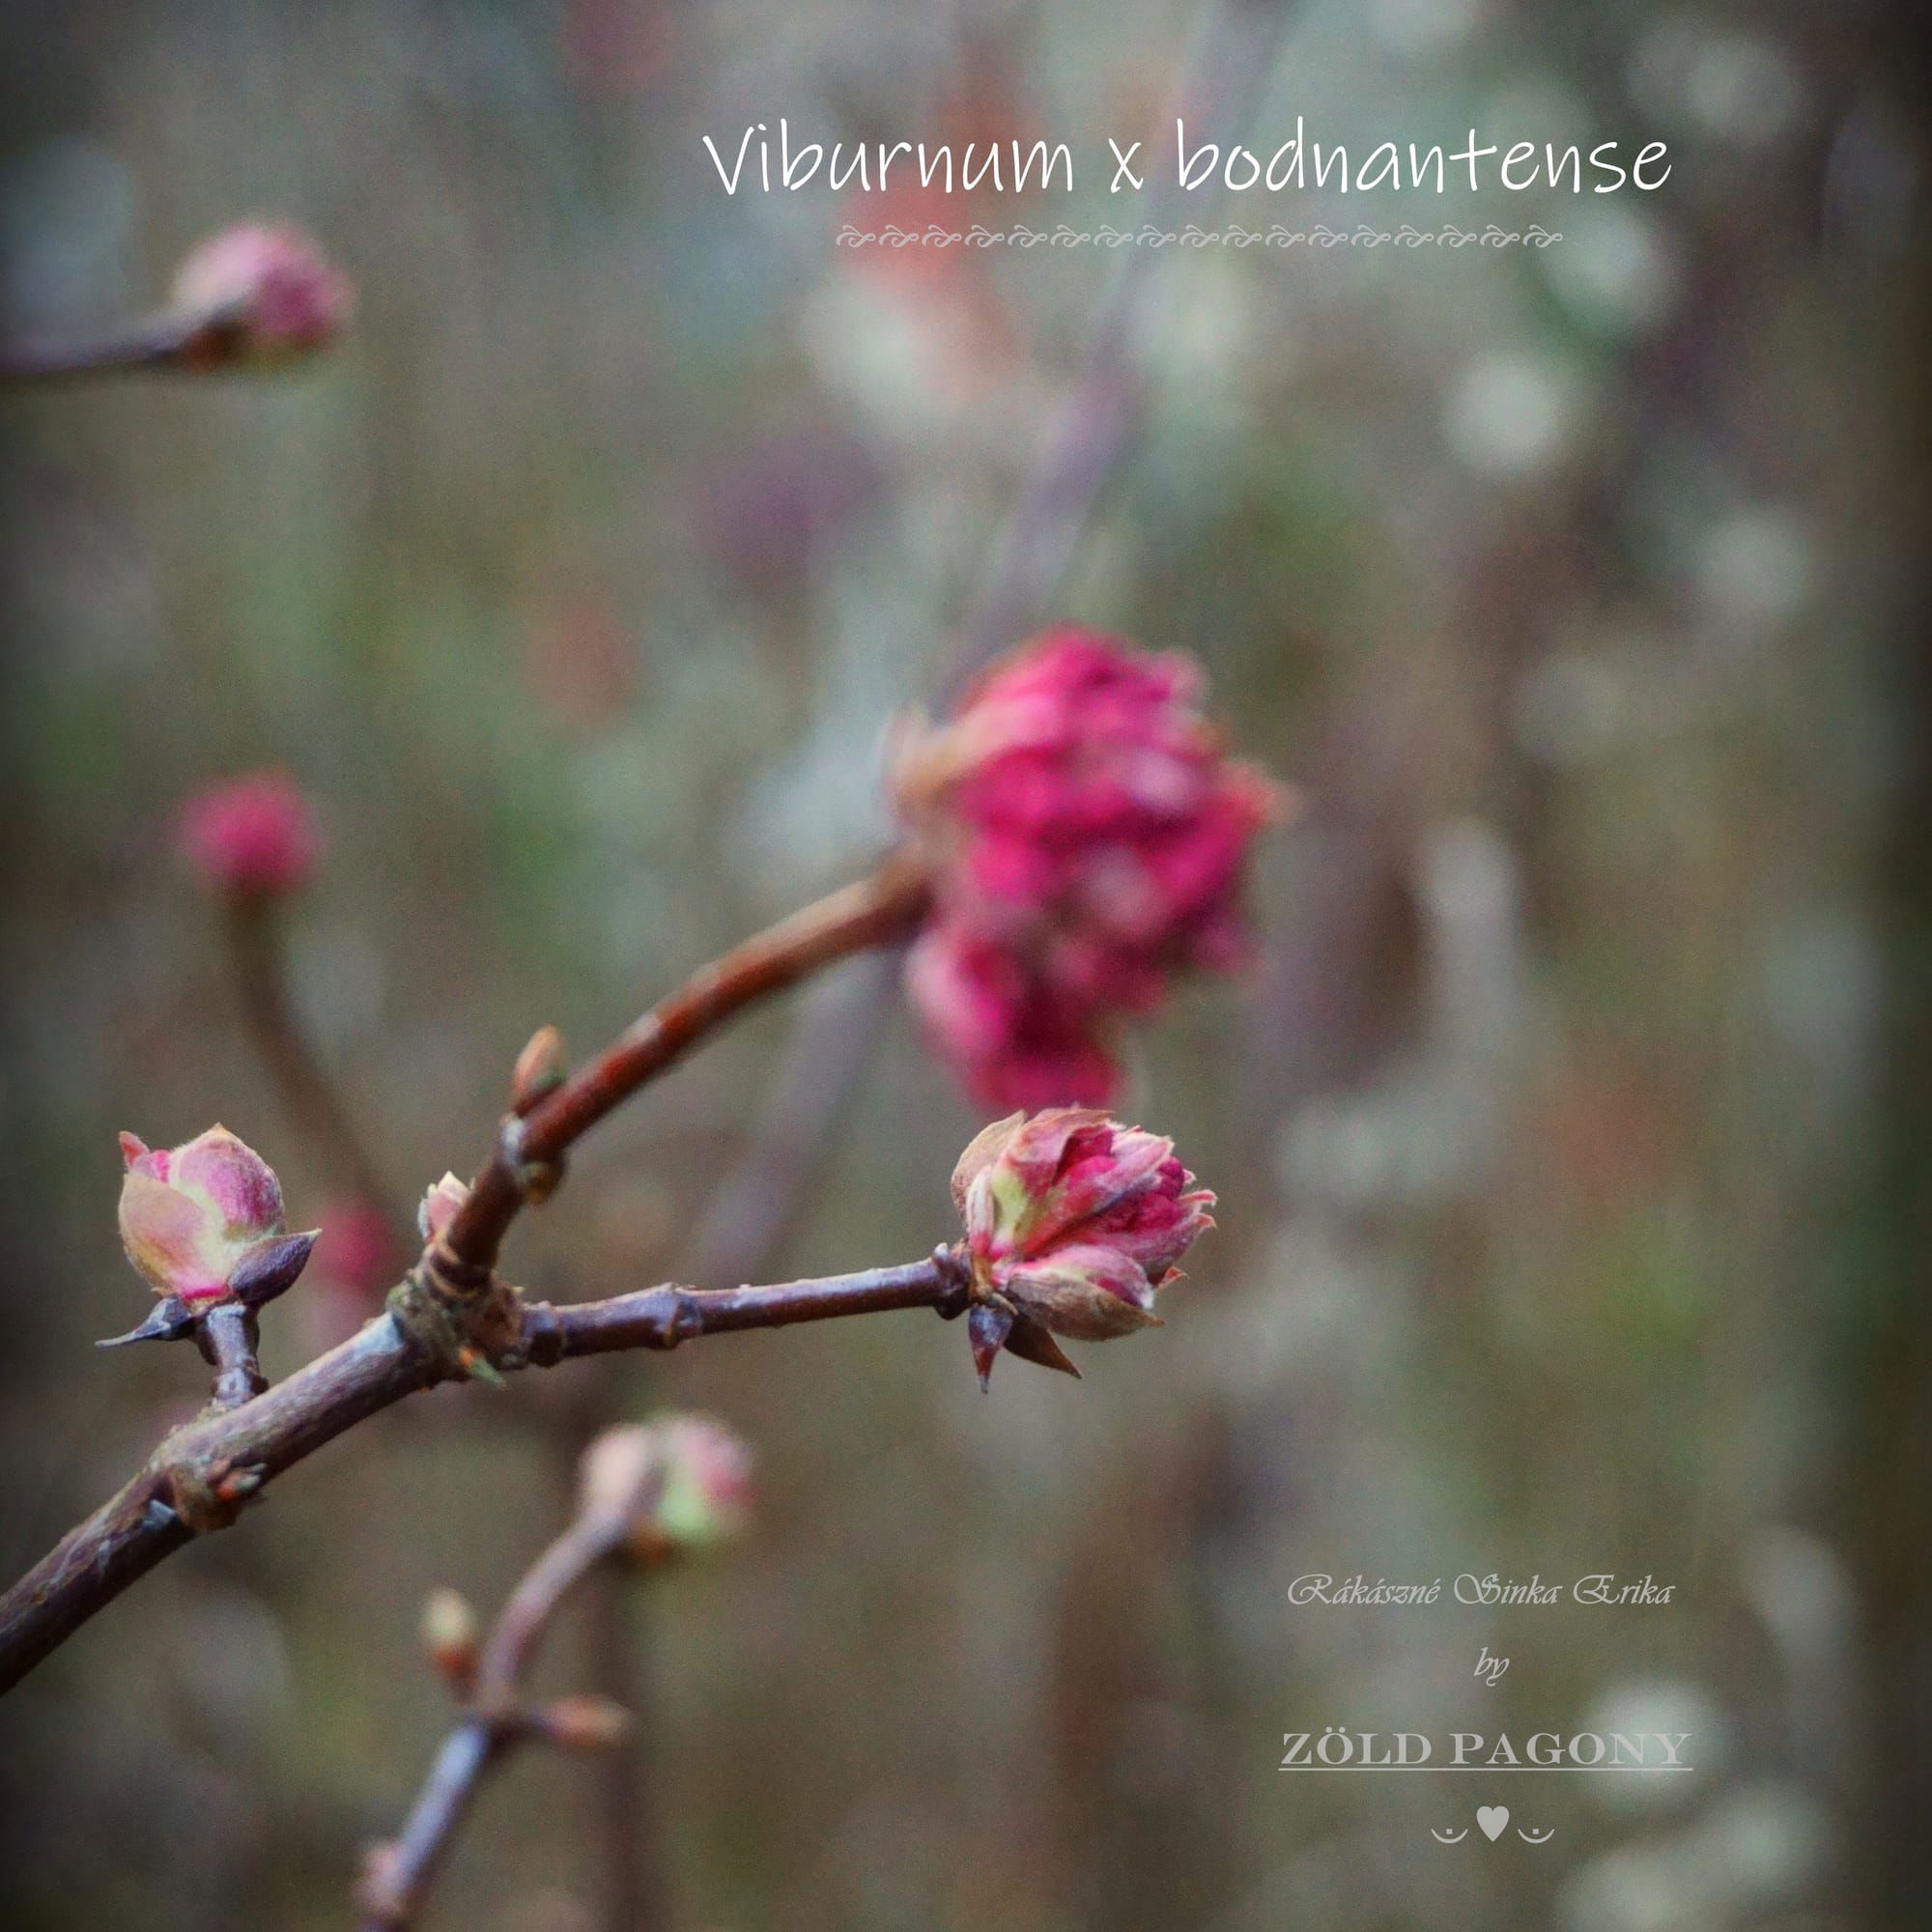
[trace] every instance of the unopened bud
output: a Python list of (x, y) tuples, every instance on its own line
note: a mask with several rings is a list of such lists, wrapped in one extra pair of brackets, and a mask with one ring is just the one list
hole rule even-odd
[(455, 1590), (439, 1586), (426, 1599), (420, 1628), (421, 1644), (435, 1668), (459, 1692), (467, 1691), (473, 1677), (480, 1646), (480, 1632), (477, 1618), (469, 1603)]
[(633, 1716), (621, 1705), (603, 1695), (578, 1694), (557, 1698), (534, 1714), (534, 1727), (550, 1742), (564, 1749), (584, 1750), (608, 1748), (623, 1742), (633, 1728)]
[(447, 1172), (440, 1179), (426, 1191), (418, 1208), (418, 1228), (425, 1241), (432, 1241), (440, 1237), (469, 1196), (469, 1188), (452, 1172)]
[(627, 1424), (606, 1429), (588, 1445), (580, 1464), (580, 1505), (585, 1515), (628, 1520), (643, 1509), (660, 1474), (660, 1450), (655, 1431), (643, 1424)]
[(1179, 1258), (1211, 1223), (1212, 1192), (1196, 1189), (1166, 1138), (1122, 1126), (1098, 1111), (1057, 1107), (1029, 1118), (1019, 1113), (983, 1130), (961, 1155), (952, 1185), (964, 1224), (974, 1307), (967, 1328), (983, 1383), (1002, 1346), (1057, 1367), (1067, 1366), (1049, 1337), (1102, 1341), (1157, 1323), (1155, 1293), (1175, 1277)]
[(201, 243), (182, 262), (173, 286), (173, 308), (196, 329), (183, 359), (194, 367), (267, 366), (322, 349), (346, 325), (355, 307), (352, 285), (307, 236), (290, 227), (250, 223), (228, 229)]
[(545, 1025), (534, 1034), (519, 1055), (512, 1074), (512, 1101), (515, 1112), (520, 1115), (527, 1113), (539, 1101), (562, 1083), (566, 1070), (566, 1051), (562, 1035), (554, 1025)]
[(664, 1440), (668, 1473), (655, 1511), (657, 1529), (678, 1549), (697, 1550), (734, 1540), (749, 1530), (754, 1499), (752, 1452), (742, 1438), (722, 1424), (702, 1415), (671, 1416), (656, 1425)]
[(582, 1467), (582, 1506), (586, 1513), (610, 1517), (623, 1525), (625, 1548), (639, 1560), (651, 1561), (708, 1548), (740, 1536), (749, 1525), (753, 1496), (750, 1449), (734, 1433), (708, 1417), (675, 1414), (645, 1424), (623, 1425), (604, 1432), (587, 1450)]
[(228, 1297), (247, 1284), (261, 1299), (286, 1286), (306, 1260), (313, 1236), (291, 1238), (284, 1236), (282, 1194), (276, 1175), (252, 1149), (218, 1124), (173, 1150), (151, 1150), (132, 1133), (120, 1136), (125, 1171), (119, 1208), (120, 1233), (129, 1261), (156, 1292), (193, 1306)]

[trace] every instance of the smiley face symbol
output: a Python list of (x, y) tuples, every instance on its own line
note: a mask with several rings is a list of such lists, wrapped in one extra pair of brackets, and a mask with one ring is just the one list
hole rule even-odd
[(1432, 1835), (1440, 1842), (1447, 1844), (1458, 1843), (1467, 1836), (1468, 1827), (1464, 1827), (1447, 1831), (1432, 1828)]
[(1518, 1827), (1518, 1835), (1525, 1842), (1531, 1844), (1540, 1844), (1548, 1841), (1554, 1835), (1553, 1829), (1545, 1829), (1539, 1832), (1534, 1832)]

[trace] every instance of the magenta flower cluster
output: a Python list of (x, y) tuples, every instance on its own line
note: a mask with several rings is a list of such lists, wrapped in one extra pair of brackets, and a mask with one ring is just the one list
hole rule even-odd
[(1280, 810), (1282, 791), (1255, 766), (1228, 757), (1198, 705), (1203, 677), (1191, 658), (1142, 653), (1115, 638), (1065, 628), (1038, 638), (992, 669), (947, 726), (913, 732), (894, 768), (895, 797), (932, 871), (935, 909), (908, 960), (908, 992), (937, 1051), (957, 1070), (974, 1099), (989, 1107), (1107, 1102), (1118, 1087), (1117, 1033), (1121, 1022), (1157, 1006), (1178, 971), (1230, 969), (1244, 951), (1240, 890), (1250, 841)]

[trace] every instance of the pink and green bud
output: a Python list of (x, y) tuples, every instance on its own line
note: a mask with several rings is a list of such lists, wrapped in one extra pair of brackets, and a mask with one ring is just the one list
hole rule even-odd
[(720, 1423), (701, 1415), (668, 1417), (657, 1423), (666, 1461), (666, 1478), (654, 1511), (659, 1531), (681, 1550), (697, 1550), (736, 1540), (750, 1529), (755, 1498), (751, 1452), (742, 1438)]
[(635, 1721), (630, 1711), (612, 1699), (596, 1693), (577, 1693), (554, 1699), (533, 1714), (533, 1726), (546, 1741), (562, 1749), (582, 1751), (608, 1749), (619, 1745), (631, 1734)]
[(271, 899), (299, 889), (312, 873), (320, 842), (308, 803), (292, 779), (279, 771), (262, 771), (204, 789), (185, 802), (177, 820), (176, 843), (207, 891), (215, 896), (249, 901)]
[(1229, 756), (1199, 706), (1203, 676), (1189, 657), (1141, 653), (1119, 639), (1067, 627), (1037, 638), (989, 671), (948, 725), (909, 731), (894, 761), (894, 797), (931, 871), (934, 912), (908, 960), (908, 993), (935, 1046), (981, 1104), (1031, 1107), (1073, 1101), (1104, 1103), (1118, 1082), (1115, 1038), (1122, 1022), (1158, 1007), (1178, 972), (1230, 969), (1245, 950), (1240, 888), (1253, 837), (1281, 813), (1286, 794), (1257, 768)]
[(130, 1133), (120, 1136), (126, 1169), (119, 1209), (120, 1232), (129, 1261), (157, 1293), (193, 1307), (234, 1295), (254, 1301), (288, 1285), (306, 1257), (313, 1236), (285, 1237), (281, 1190), (275, 1173), (240, 1139), (218, 1124), (179, 1148), (154, 1151)]
[(645, 1424), (621, 1425), (604, 1432), (586, 1450), (581, 1472), (581, 1506), (585, 1514), (606, 1518), (620, 1526), (624, 1548), (640, 1560), (659, 1561), (673, 1555), (698, 1552), (737, 1539), (750, 1527), (754, 1500), (751, 1453), (742, 1438), (717, 1421), (698, 1415), (672, 1415)]
[(1018, 1113), (984, 1129), (964, 1151), (952, 1177), (952, 1192), (964, 1224), (973, 1303), (968, 1328), (983, 1382), (1001, 1347), (1057, 1367), (1070, 1367), (1048, 1337), (1102, 1341), (1157, 1323), (1155, 1293), (1177, 1277), (1178, 1264), (1198, 1236), (1212, 1225), (1213, 1193), (1196, 1188), (1166, 1138), (1121, 1125), (1095, 1110), (1055, 1107), (1030, 1118)]
[(181, 263), (173, 288), (172, 308), (195, 329), (180, 358), (191, 367), (271, 366), (318, 351), (342, 330), (354, 312), (354, 292), (346, 276), (327, 261), (311, 239), (289, 226), (248, 223), (226, 230), (202, 242)]

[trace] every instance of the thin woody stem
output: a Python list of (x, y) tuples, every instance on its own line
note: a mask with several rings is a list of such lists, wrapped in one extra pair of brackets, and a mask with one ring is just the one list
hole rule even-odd
[(469, 1810), (486, 1771), (501, 1756), (509, 1742), (504, 1730), (479, 1718), (469, 1718), (451, 1730), (438, 1753), (400, 1835), (372, 1855), (362, 1888), (363, 1924), (368, 1932), (391, 1932), (411, 1922), (424, 1894), (439, 1874), (455, 1834)]
[[(209, 1412), (165, 1438), (143, 1467), (117, 1494), (74, 1529), (0, 1600), (0, 1691), (4, 1691), (114, 1599), (197, 1533), (231, 1522), (240, 1500), (359, 1422), (453, 1374), (448, 1355), (432, 1349), (390, 1312), (279, 1383), (235, 1408)], [(507, 1290), (493, 1309), (491, 1362), (505, 1373), (621, 1349), (668, 1350), (709, 1335), (901, 1309), (930, 1308), (950, 1318), (962, 1312), (967, 1298), (962, 1271), (951, 1249), (920, 1263), (779, 1286), (704, 1292), (668, 1284), (596, 1302), (561, 1306), (524, 1303)]]
[(400, 1293), (421, 1292), (410, 1320), (399, 1307), (270, 1390), (174, 1434), (123, 1491), (72, 1531), (0, 1601), (0, 1692), (195, 1532), (233, 1520), (235, 1501), (360, 1420), (485, 1360), (500, 1371), (621, 1348), (668, 1349), (695, 1335), (895, 1307), (964, 1305), (952, 1269), (935, 1263), (777, 1290), (730, 1290), (715, 1297), (673, 1287), (564, 1309), (524, 1305), (494, 1274), (501, 1237), (533, 1192), (532, 1174), (546, 1169), (554, 1186), (562, 1156), (581, 1135), (726, 1019), (837, 958), (900, 938), (914, 929), (928, 901), (925, 876), (908, 858), (893, 856), (872, 874), (756, 935), (703, 969), (506, 1127), (460, 1209)]
[(584, 1512), (548, 1547), (520, 1580), (485, 1639), (467, 1711), (441, 1746), (400, 1835), (372, 1855), (361, 1889), (365, 1932), (398, 1932), (415, 1919), (487, 1774), (520, 1745), (542, 1734), (520, 1706), (523, 1678), (546, 1631), (567, 1600), (623, 1541), (626, 1524), (621, 1517)]
[(590, 1581), (588, 1608), (592, 1687), (631, 1714), (631, 1727), (602, 1753), (595, 1769), (597, 1827), (600, 1849), (598, 1921), (610, 1932), (651, 1932), (667, 1922), (655, 1788), (656, 1769), (652, 1747), (653, 1713), (636, 1630), (637, 1610), (621, 1576), (608, 1570)]
[(47, 385), (106, 376), (185, 366), (209, 341), (211, 325), (206, 317), (184, 317), (162, 313), (92, 336), (0, 345), (0, 384), (12, 386)]
[(836, 892), (728, 952), (642, 1016), (599, 1056), (580, 1068), (507, 1126), (497, 1151), (476, 1178), (440, 1243), (457, 1282), (474, 1291), (486, 1287), (507, 1230), (532, 1191), (532, 1176), (554, 1170), (578, 1138), (714, 1030), (760, 999), (786, 988), (836, 959), (909, 935), (924, 911), (929, 892), (923, 871), (903, 857), (894, 857), (868, 877)]
[(232, 1301), (212, 1309), (202, 1320), (196, 1332), (205, 1357), (217, 1371), (213, 1391), (213, 1406), (223, 1410), (236, 1408), (261, 1393), (269, 1386), (258, 1360), (257, 1318), (252, 1310)]
[(317, 1054), (290, 998), (288, 966), (278, 910), (270, 901), (238, 896), (227, 903), (226, 935), (242, 1010), (251, 1042), (270, 1075), (296, 1129), (314, 1146), (337, 1184), (379, 1210), (401, 1250), (412, 1233), (412, 1218), (396, 1199), (349, 1105)]

